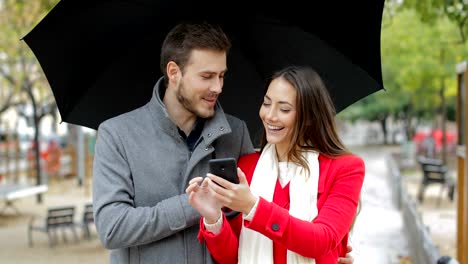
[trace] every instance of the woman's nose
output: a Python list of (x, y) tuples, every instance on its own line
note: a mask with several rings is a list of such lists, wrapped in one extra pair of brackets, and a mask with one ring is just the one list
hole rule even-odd
[(277, 119), (277, 115), (275, 107), (270, 107), (272, 108), (268, 109), (267, 116), (266, 114), (267, 120), (275, 120)]

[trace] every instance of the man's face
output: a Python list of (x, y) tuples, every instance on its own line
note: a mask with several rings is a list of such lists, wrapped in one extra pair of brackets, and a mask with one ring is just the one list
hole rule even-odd
[(182, 76), (176, 88), (176, 96), (179, 103), (188, 111), (201, 118), (208, 118), (214, 116), (214, 108), (218, 95), (222, 92), (222, 88), (224, 79), (224, 75), (227, 69), (226, 64), (226, 53), (217, 51), (207, 50), (194, 50), (191, 54), (190, 58), (183, 71)]

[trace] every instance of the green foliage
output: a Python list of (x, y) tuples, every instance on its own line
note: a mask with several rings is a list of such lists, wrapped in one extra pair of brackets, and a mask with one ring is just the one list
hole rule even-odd
[(431, 25), (435, 24), (439, 19), (444, 18), (448, 19), (457, 26), (460, 35), (460, 41), (464, 42), (466, 41), (465, 37), (468, 32), (467, 20), (468, 16), (468, 2), (465, 0), (404, 0), (401, 8), (415, 10), (419, 15), (422, 21)]
[[(20, 39), (33, 28), (48, 11), (47, 7), (58, 0), (51, 1), (41, 0), (28, 1), (24, 0), (0, 0), (0, 25), (2, 25), (2, 30), (0, 30), (0, 78), (5, 97), (0, 102), (0, 111), (12, 106), (12, 97), (21, 97), (16, 95), (20, 93), (24, 95), (21, 102), (14, 103), (24, 104), (27, 97), (33, 108), (33, 120), (35, 130), (34, 141), (37, 146), (34, 151), (35, 157), (35, 162), (39, 164), (40, 145), (38, 143), (39, 133), (39, 123), (41, 119), (45, 114), (45, 109), (50, 108), (45, 104), (50, 104), (51, 91), (36, 59), (29, 48)], [(40, 167), (36, 165), (36, 171), (37, 183), (40, 184), (42, 180)]]
[(50, 90), (38, 63), (34, 55), (21, 38), (33, 28), (47, 12), (51, 6), (55, 4), (58, 0), (23, 1), (11, 0), (2, 0), (0, 7), (0, 23), (3, 27), (0, 31), (0, 84), (2, 88), (2, 92), (0, 95), (0, 109), (6, 109), (10, 103), (14, 102), (9, 100), (13, 98), (17, 99), (21, 97), (19, 93), (31, 91), (34, 87), (34, 94), (40, 99), (50, 95)]
[[(468, 47), (466, 43), (460, 44), (457, 26), (442, 12), (431, 9), (433, 20), (429, 24), (421, 19), (422, 15), (413, 9), (401, 7), (395, 0), (386, 1), (382, 25), (381, 42), (382, 70), (384, 83), (386, 91), (379, 92), (364, 99), (349, 107), (339, 114), (339, 118), (354, 120), (360, 118), (371, 120), (379, 120), (384, 116), (393, 116), (397, 118), (410, 114), (414, 117), (433, 119), (441, 104), (440, 90), (444, 86), (444, 97), (452, 97), (456, 95), (456, 80), (455, 65), (461, 61), (468, 59)], [(447, 100), (448, 114), (455, 106), (453, 100)], [(428, 5), (430, 1), (414, 1), (415, 5)]]

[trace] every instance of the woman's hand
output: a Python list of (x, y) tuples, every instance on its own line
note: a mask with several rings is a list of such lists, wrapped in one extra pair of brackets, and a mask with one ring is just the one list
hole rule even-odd
[(352, 255), (350, 254), (352, 250), (352, 248), (349, 244), (347, 247), (347, 253), (345, 257), (341, 257), (338, 259), (338, 263), (343, 264), (352, 264), (354, 263), (354, 259)]
[(239, 184), (235, 184), (215, 175), (208, 173), (207, 177), (212, 180), (208, 184), (210, 189), (214, 190), (214, 195), (220, 204), (231, 209), (235, 211), (241, 212), (247, 215), (255, 204), (257, 198), (251, 193), (247, 180), (244, 173), (238, 167), (237, 172), (239, 180)]
[(221, 210), (222, 206), (215, 197), (215, 194), (208, 186), (211, 181), (209, 178), (196, 177), (189, 181), (189, 185), (186, 190), (186, 192), (189, 197), (189, 203), (204, 217), (207, 224), (212, 224), (216, 222), (222, 214)]

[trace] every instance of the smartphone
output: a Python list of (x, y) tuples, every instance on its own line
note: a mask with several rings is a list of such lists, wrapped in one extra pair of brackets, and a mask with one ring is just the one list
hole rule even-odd
[(236, 159), (232, 158), (220, 158), (216, 159), (213, 159), (209, 160), (209, 167), (210, 173), (211, 173), (218, 176), (223, 178), (233, 183), (234, 183), (238, 184), (239, 182), (237, 174), (237, 166)]

